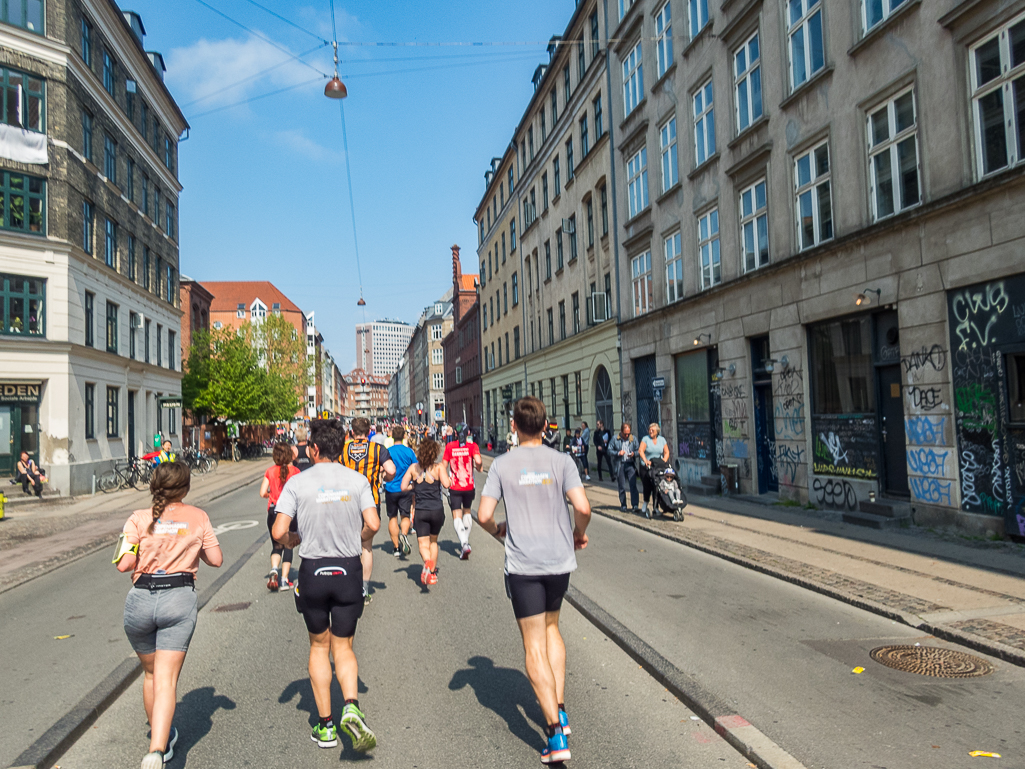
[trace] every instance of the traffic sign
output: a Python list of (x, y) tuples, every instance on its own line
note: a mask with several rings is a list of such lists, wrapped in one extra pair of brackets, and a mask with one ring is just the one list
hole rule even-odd
[(653, 389), (658, 390), (665, 388), (665, 379), (663, 376), (653, 377), (651, 384)]
[(655, 388), (653, 391), (653, 399), (658, 402), (662, 400), (663, 392), (662, 388)]

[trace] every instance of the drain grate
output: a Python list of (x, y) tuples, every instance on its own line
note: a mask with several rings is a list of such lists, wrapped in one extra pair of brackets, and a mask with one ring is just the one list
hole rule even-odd
[(937, 647), (906, 645), (892, 645), (876, 648), (870, 652), (871, 658), (881, 664), (894, 669), (921, 675), (943, 678), (965, 678), (986, 676), (994, 671), (993, 666), (983, 659), (958, 651)]
[(244, 610), (249, 608), (251, 604), (250, 602), (242, 602), (236, 603), (226, 604), (219, 606), (212, 611), (216, 612), (231, 612)]

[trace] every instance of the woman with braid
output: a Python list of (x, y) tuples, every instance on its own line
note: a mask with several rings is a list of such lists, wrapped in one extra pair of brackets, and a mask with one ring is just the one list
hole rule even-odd
[(133, 586), (125, 600), (124, 630), (144, 669), (143, 698), (151, 733), (149, 752), (142, 760), (141, 769), (159, 769), (171, 758), (178, 735), (172, 724), (176, 703), (176, 685), (197, 621), (197, 600), (195, 579), (200, 559), (214, 568), (222, 565), (222, 553), (207, 514), (202, 509), (182, 503), (190, 488), (190, 469), (183, 463), (171, 462), (158, 465), (150, 482), (152, 508), (135, 511), (125, 525), (115, 556), (118, 571), (132, 572)]
[[(272, 457), (275, 465), (267, 470), (261, 484), (260, 497), (268, 499), (267, 522), (268, 530), (271, 530), (276, 519), (275, 507), (285, 484), (290, 478), (300, 473), (300, 469), (293, 463), (293, 447), (286, 443), (277, 443), (274, 447)], [(277, 591), (286, 592), (295, 586), (290, 577), (293, 554), (293, 550), (284, 547), (272, 539), (271, 570), (268, 576), (267, 588), (272, 592)], [(292, 531), (297, 531), (294, 518)]]

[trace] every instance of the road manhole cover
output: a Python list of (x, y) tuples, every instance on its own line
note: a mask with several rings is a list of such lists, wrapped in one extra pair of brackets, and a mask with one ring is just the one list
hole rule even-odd
[(958, 651), (937, 647), (906, 645), (893, 645), (876, 648), (870, 652), (871, 658), (881, 664), (894, 669), (921, 675), (943, 678), (964, 678), (985, 676), (993, 672), (994, 668), (986, 660)]
[(216, 612), (231, 612), (244, 610), (249, 608), (251, 604), (250, 602), (242, 602), (238, 603), (232, 603), (219, 606), (212, 611)]

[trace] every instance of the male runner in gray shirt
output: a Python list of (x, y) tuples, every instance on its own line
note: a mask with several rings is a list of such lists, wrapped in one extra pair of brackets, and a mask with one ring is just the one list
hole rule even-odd
[[(590, 520), (590, 506), (571, 457), (541, 444), (546, 422), (545, 405), (537, 398), (527, 396), (515, 402), (513, 424), (520, 446), (514, 451), (496, 458), (491, 465), (478, 510), (479, 524), (492, 535), (505, 540), (506, 586), (524, 642), (527, 674), (548, 724), (547, 745), (540, 756), (543, 764), (561, 762), (571, 758), (566, 738), (570, 731), (564, 703), (566, 651), (558, 626), (561, 604), (569, 583), (569, 573), (577, 568), (575, 550), (586, 548), (588, 540), (585, 532)], [(494, 519), (495, 508), (502, 497), (506, 504), (506, 520), (499, 525)], [(567, 496), (573, 508), (573, 525), (566, 504)]]
[[(292, 477), (285, 485), (276, 506), (277, 515), (271, 533), (276, 541), (288, 548), (298, 547), (302, 561), (295, 593), (296, 608), (302, 614), (310, 636), (309, 672), (319, 717), (311, 739), (324, 749), (338, 744), (331, 708), (331, 654), (334, 658), (335, 670), (345, 701), (340, 724), (351, 734), (355, 750), (365, 752), (376, 746), (376, 739), (358, 705), (358, 667), (352, 644), (357, 624), (363, 610), (361, 551), (363, 540), (374, 535), (381, 525), (370, 483), (363, 475), (338, 463), (346, 437), (337, 420), (314, 420), (307, 449), (312, 465), (308, 470)], [(288, 531), (293, 517), (298, 523), (298, 533)]]

